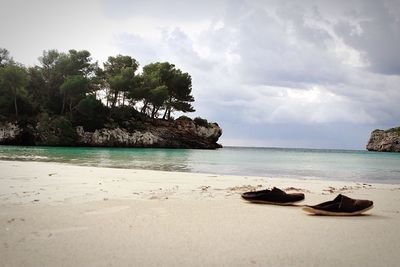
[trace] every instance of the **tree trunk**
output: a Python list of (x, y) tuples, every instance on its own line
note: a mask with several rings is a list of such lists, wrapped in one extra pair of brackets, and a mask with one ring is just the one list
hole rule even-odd
[(172, 119), (171, 118), (171, 107), (169, 107), (168, 110), (168, 120)]
[[(156, 116), (157, 115), (159, 110), (160, 108), (161, 107), (157, 107), (155, 110), (154, 115), (155, 118)], [(158, 117), (159, 116), (157, 116), (157, 117)]]
[(66, 97), (64, 92), (63, 96), (63, 100), (61, 112), (61, 116), (64, 112), (65, 108)]
[(146, 109), (147, 109), (148, 103), (149, 102), (145, 101), (143, 106), (141, 110), (141, 113), (145, 113)]
[(162, 119), (164, 120), (167, 116), (168, 119), (170, 119), (170, 111), (171, 107), (172, 97), (170, 96), (168, 101), (166, 105), (166, 109)]
[(114, 92), (114, 97), (112, 103), (112, 108), (114, 108), (116, 104), (118, 96), (118, 92), (116, 92), (115, 94)]
[(171, 116), (171, 108), (172, 107), (168, 106), (165, 111), (164, 116), (163, 114), (163, 119), (165, 119), (170, 120)]
[(107, 107), (109, 106), (109, 92), (107, 92), (108, 91), (110, 91), (106, 89), (106, 108)]
[(166, 117), (167, 116), (168, 108), (169, 107), (167, 107), (162, 118), (164, 121)]
[(15, 90), (14, 98), (14, 102), (15, 112), (16, 118), (18, 121), (18, 112), (17, 99), (17, 95)]

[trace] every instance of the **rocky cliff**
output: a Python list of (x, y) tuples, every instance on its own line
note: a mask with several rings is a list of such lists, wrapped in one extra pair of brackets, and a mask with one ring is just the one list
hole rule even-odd
[[(188, 148), (213, 149), (223, 147), (217, 142), (222, 133), (222, 129), (215, 123), (211, 123), (207, 125), (198, 125), (192, 120), (177, 120), (173, 121), (156, 120), (145, 123), (143, 129), (129, 131), (123, 128), (105, 128), (96, 130), (92, 132), (86, 131), (80, 126), (76, 127), (76, 139), (68, 145), (73, 146), (89, 146), (112, 147), (142, 147), (165, 148)], [(39, 127), (29, 127), (29, 131), (25, 129), (21, 129), (18, 125), (11, 123), (0, 125), (0, 144), (11, 144), (24, 145), (23, 140), (27, 139), (20, 136), (29, 132), (32, 136), (28, 139), (33, 141), (28, 145), (61, 145), (53, 141), (59, 139), (49, 138), (54, 133), (43, 133), (43, 131), (34, 131)]]
[(2, 125), (0, 123), (0, 144), (12, 144), (16, 142), (20, 135), (22, 131), (20, 127), (18, 125), (11, 123), (6, 123)]
[(366, 147), (369, 151), (392, 152), (400, 152), (400, 128), (391, 128), (393, 129), (385, 130), (380, 130), (378, 129), (373, 131)]

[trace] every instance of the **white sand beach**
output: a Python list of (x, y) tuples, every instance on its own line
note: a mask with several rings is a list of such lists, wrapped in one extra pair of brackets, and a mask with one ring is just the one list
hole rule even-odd
[[(400, 185), (313, 180), (300, 180), (265, 177), (224, 176), (220, 175), (72, 166), (67, 164), (12, 161), (0, 161), (0, 266), (398, 266), (400, 261)], [(364, 216), (348, 217), (330, 217), (309, 215), (303, 212), (300, 206), (290, 207), (247, 203), (240, 198), (240, 193), (254, 189), (268, 188), (274, 186), (294, 192), (305, 192), (306, 198), (301, 204), (315, 204), (333, 199), (339, 193), (355, 198), (374, 200), (374, 208)]]

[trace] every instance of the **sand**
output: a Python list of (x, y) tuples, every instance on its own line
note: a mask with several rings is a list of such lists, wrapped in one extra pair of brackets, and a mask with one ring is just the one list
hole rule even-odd
[[(300, 180), (264, 177), (251, 177), (104, 168), (84, 167), (53, 163), (0, 161), (0, 266), (398, 266), (400, 259), (400, 185), (374, 184), (340, 181)], [(307, 198), (300, 204), (315, 204), (332, 199), (339, 193), (355, 198), (374, 200), (375, 207), (364, 216), (350, 217), (333, 217), (308, 215), (301, 210), (301, 206), (288, 207), (247, 203), (240, 198), (240, 193), (248, 190), (266, 188), (274, 186), (294, 192), (304, 192)]]

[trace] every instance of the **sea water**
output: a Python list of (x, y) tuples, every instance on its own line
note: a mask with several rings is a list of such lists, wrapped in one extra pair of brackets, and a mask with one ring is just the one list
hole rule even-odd
[(11, 146), (0, 146), (0, 160), (56, 162), (85, 166), (158, 170), (171, 171), (207, 173), (251, 176), (297, 178), (310, 178), (364, 182), (393, 183), (400, 183), (400, 153), (389, 153), (347, 150), (303, 149), (279, 148), (263, 148), (229, 147), (213, 150), (177, 149), (133, 148), (95, 148), (73, 147), (33, 147)]

